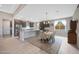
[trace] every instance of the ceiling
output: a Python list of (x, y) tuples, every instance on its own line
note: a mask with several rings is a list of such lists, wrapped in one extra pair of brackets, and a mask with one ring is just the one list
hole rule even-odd
[[(39, 21), (46, 20), (46, 16), (48, 20), (51, 20), (61, 18), (74, 16), (73, 15), (77, 7), (77, 4), (28, 4), (30, 5), (26, 5), (16, 16), (15, 14), (15, 18), (19, 19), (28, 20), (35, 21)], [(46, 15), (47, 13), (47, 17)]]
[[(16, 14), (14, 16), (15, 19), (26, 20), (27, 21), (28, 20), (33, 21), (37, 21), (48, 20), (52, 20), (60, 18), (69, 17), (73, 16), (74, 13), (77, 7), (77, 4), (30, 4), (26, 5), (22, 8), (23, 9), (19, 8), (17, 8), (21, 6), (18, 4), (0, 4), (0, 11), (13, 14), (17, 9), (18, 9), (22, 9), (21, 10), (20, 11), (18, 10), (19, 12)], [(46, 18), (47, 18), (47, 19), (46, 20)]]
[(17, 8), (18, 8), (19, 4), (0, 4), (0, 11), (13, 14)]

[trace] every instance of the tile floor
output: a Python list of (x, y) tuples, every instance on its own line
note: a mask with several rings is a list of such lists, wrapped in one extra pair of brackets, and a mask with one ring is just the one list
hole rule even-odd
[(62, 42), (59, 52), (59, 54), (79, 54), (79, 48), (77, 48), (77, 45), (68, 44), (67, 42), (67, 38), (65, 37), (61, 37), (65, 40), (62, 40)]
[(8, 38), (6, 39), (0, 39), (0, 53), (4, 53), (8, 54), (12, 53), (11, 54), (19, 53), (23, 53), (24, 55), (24, 53), (31, 54), (29, 53), (34, 54), (32, 53), (37, 54), (39, 54), (37, 53), (42, 54), (46, 54), (46, 52), (38, 48), (27, 42), (23, 42), (14, 38)]
[[(33, 45), (28, 42), (23, 42), (19, 40), (18, 40), (15, 38), (0, 38), (0, 53), (3, 54), (13, 54), (17, 53), (21, 54), (19, 53), (27, 54), (25, 53), (30, 54), (49, 54), (47, 52)], [(61, 38), (62, 38), (62, 43), (58, 53), (61, 54), (78, 54), (79, 53), (79, 49), (77, 47), (67, 43), (67, 38), (63, 37), (55, 36)]]

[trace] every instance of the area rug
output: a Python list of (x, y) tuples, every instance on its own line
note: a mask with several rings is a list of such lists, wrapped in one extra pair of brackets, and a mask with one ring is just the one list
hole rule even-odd
[(25, 39), (25, 41), (27, 41), (33, 45), (41, 49), (49, 54), (57, 54), (60, 48), (62, 41), (62, 39), (57, 37), (55, 37), (54, 42), (51, 42), (47, 43), (41, 42), (40, 38), (36, 37), (33, 37), (29, 39)]

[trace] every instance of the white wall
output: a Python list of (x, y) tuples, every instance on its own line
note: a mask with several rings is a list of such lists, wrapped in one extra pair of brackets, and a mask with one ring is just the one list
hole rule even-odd
[(10, 21), (7, 20), (2, 22), (4, 23), (2, 24), (3, 26), (3, 34), (6, 35), (10, 35)]
[(79, 49), (79, 8), (77, 8), (73, 16), (73, 18), (78, 20), (77, 27), (77, 45)]
[(2, 19), (0, 17), (0, 37), (2, 37)]
[(12, 15), (7, 13), (1, 12), (0, 13), (0, 18), (5, 19), (11, 20), (12, 19)]
[[(0, 12), (0, 37), (4, 36), (3, 35), (3, 24), (3, 19), (8, 20), (12, 20), (12, 18), (13, 18), (11, 14), (3, 13), (5, 12)], [(9, 29), (7, 29), (7, 32), (5, 29), (4, 31), (6, 31), (7, 33), (8, 30), (8, 34), (9, 34), (9, 32), (10, 28), (6, 26), (10, 24), (7, 24), (9, 23), (5, 24), (5, 27)]]
[(73, 16), (74, 19), (78, 20), (77, 27), (77, 31), (79, 34), (79, 8), (77, 8)]

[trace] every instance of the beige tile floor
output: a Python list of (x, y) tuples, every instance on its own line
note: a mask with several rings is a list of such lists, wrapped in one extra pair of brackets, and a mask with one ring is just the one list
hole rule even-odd
[(21, 53), (25, 54), (23, 53), (31, 54), (29, 53), (34, 54), (32, 53), (37, 54), (39, 53), (46, 54), (46, 52), (38, 48), (27, 42), (23, 42), (14, 38), (8, 38), (6, 39), (0, 39), (0, 53)]
[(67, 38), (65, 37), (61, 37), (65, 40), (62, 40), (62, 42), (59, 52), (59, 54), (79, 54), (79, 50), (76, 45), (68, 44), (67, 42)]
[[(11, 53), (15, 53), (13, 54), (18, 53), (22, 53), (25, 54), (23, 53), (32, 54), (48, 54), (46, 52), (37, 47), (33, 45), (28, 42), (23, 42), (19, 40), (18, 40), (15, 38), (0, 38), (0, 53), (3, 53), (1, 54), (6, 53), (4, 54), (9, 53), (10, 54)], [(63, 37), (59, 37), (62, 38), (63, 38), (61, 46), (59, 50), (59, 54), (78, 54), (79, 53), (79, 49), (75, 48), (77, 47), (67, 43), (67, 38)]]

